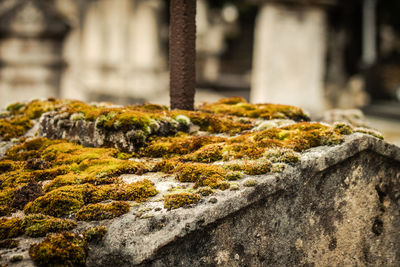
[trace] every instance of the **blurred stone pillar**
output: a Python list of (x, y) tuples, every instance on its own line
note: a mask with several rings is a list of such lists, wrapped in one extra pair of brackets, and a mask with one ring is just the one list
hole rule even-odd
[(253, 62), (251, 102), (266, 102), (296, 105), (304, 108), (314, 113), (323, 110), (325, 106), (324, 93), (324, 85), (327, 27), (325, 6), (318, 3), (330, 1), (308, 1), (294, 0), (283, 0), (279, 1), (264, 1), (261, 5), (256, 23)]
[(163, 14), (166, 8), (165, 1), (161, 0), (100, 0), (91, 2), (88, 6), (82, 27), (82, 64), (85, 68), (82, 72), (82, 83), (87, 96), (87, 100), (94, 101), (109, 101), (123, 104), (144, 101), (161, 93), (168, 94), (168, 80), (167, 55), (162, 43), (161, 36)]
[(64, 64), (62, 58), (62, 43), (69, 30), (69, 27), (65, 20), (57, 13), (49, 3), (41, 0), (20, 0), (9, 6), (5, 10), (1, 10), (0, 17), (0, 106), (4, 106), (12, 102), (26, 100), (34, 98), (59, 97), (60, 78)]

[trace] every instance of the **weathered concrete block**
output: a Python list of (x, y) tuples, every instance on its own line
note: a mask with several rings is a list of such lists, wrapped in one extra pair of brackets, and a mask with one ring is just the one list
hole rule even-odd
[(205, 105), (192, 112), (170, 110), (166, 107), (154, 105), (123, 107), (51, 99), (10, 105), (0, 116), (0, 265), (21, 266), (115, 266), (376, 266), (400, 266), (400, 261), (400, 148), (381, 140), (380, 134), (370, 129), (356, 128), (344, 123), (329, 124), (309, 122), (306, 114), (298, 108), (271, 104), (253, 105), (237, 97)]
[(280, 174), (256, 176), (257, 185), (236, 191), (220, 191), (194, 208), (169, 211), (156, 211), (158, 203), (149, 203), (146, 217), (134, 210), (111, 224), (103, 244), (92, 249), (88, 262), (89, 266), (109, 266), (113, 264), (120, 266), (366, 266), (398, 266), (400, 262), (400, 156), (400, 148), (372, 137), (360, 134), (353, 134), (341, 146), (316, 148), (302, 155), (300, 163)]

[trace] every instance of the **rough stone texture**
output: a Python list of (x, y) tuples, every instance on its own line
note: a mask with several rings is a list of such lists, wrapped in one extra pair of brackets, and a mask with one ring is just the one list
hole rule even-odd
[[(70, 113), (59, 114), (50, 112), (43, 115), (40, 119), (38, 126), (38, 135), (52, 139), (65, 139), (76, 142), (85, 146), (94, 147), (99, 147), (103, 146), (114, 147), (122, 151), (129, 152), (133, 152), (143, 145), (150, 133), (146, 132), (141, 129), (117, 130), (106, 130), (98, 126), (97, 122), (81, 120), (74, 121), (70, 119)], [(179, 131), (188, 132), (189, 130), (189, 126), (169, 118), (164, 118), (166, 119), (157, 121), (157, 129), (150, 129), (151, 133), (161, 136), (167, 136), (175, 134)]]
[(314, 148), (303, 154), (300, 163), (279, 174), (252, 176), (258, 182), (255, 187), (243, 187), (243, 180), (238, 191), (221, 191), (205, 199), (194, 208), (182, 208), (170, 211), (160, 208), (163, 204), (155, 199), (138, 208), (131, 209), (130, 213), (111, 222), (103, 244), (91, 248), (88, 261), (89, 266), (308, 266), (380, 266), (398, 266), (400, 262), (400, 175), (400, 148), (372, 137), (361, 134), (353, 134), (340, 146)]

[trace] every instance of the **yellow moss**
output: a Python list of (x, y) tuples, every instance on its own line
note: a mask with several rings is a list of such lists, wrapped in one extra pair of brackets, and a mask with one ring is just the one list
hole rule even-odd
[(222, 133), (235, 134), (252, 128), (255, 122), (251, 119), (240, 119), (236, 117), (219, 114), (213, 114), (205, 112), (199, 111), (171, 111), (170, 113), (172, 116), (182, 114), (189, 118), (193, 124), (198, 125), (202, 131), (207, 131), (213, 133)]
[(156, 163), (153, 169), (153, 171), (158, 172), (162, 172), (170, 174), (174, 173), (175, 169), (179, 167), (182, 163), (176, 160), (172, 160), (172, 159), (170, 160), (163, 160), (159, 162)]
[(25, 235), (32, 237), (39, 237), (44, 236), (48, 233), (53, 232), (59, 232), (63, 231), (70, 230), (76, 227), (76, 223), (73, 220), (55, 218), (50, 216), (46, 216), (41, 214), (32, 214), (24, 218), (23, 223), (25, 230)]
[(29, 130), (33, 125), (32, 121), (27, 117), (23, 116), (16, 116), (12, 118), (4, 118), (0, 119), (0, 136), (3, 140), (7, 141), (13, 138), (16, 138), (25, 134), (27, 130)]
[(158, 193), (154, 186), (154, 184), (148, 180), (144, 180), (130, 184), (123, 184), (125, 183), (96, 186), (89, 184), (69, 186), (64, 186), (51, 191), (29, 203), (25, 206), (24, 211), (27, 213), (40, 213), (53, 216), (58, 217), (74, 213), (86, 204), (97, 203), (106, 200), (115, 200), (138, 201), (136, 202), (144, 201), (148, 198), (154, 196)]
[(196, 162), (209, 163), (221, 160), (223, 159), (223, 153), (224, 143), (218, 143), (216, 144), (212, 144), (206, 145), (202, 147), (196, 151), (182, 158), (185, 160), (188, 160)]
[(242, 184), (246, 187), (253, 187), (257, 185), (257, 181), (254, 179), (248, 179)]
[(234, 98), (222, 99), (216, 103), (210, 104), (206, 104), (200, 107), (200, 110), (220, 114), (234, 115), (237, 116), (254, 118), (271, 119), (290, 119), (298, 121), (308, 121), (310, 120), (307, 114), (304, 113), (301, 109), (297, 107), (284, 105), (274, 104), (251, 104), (246, 102), (243, 98), (236, 97)]
[(58, 217), (69, 214), (75, 212), (81, 208), (85, 204), (83, 196), (85, 187), (81, 186), (65, 186), (58, 189), (52, 191), (42, 196), (27, 204), (24, 209), (25, 213), (40, 213), (53, 216)]
[(2, 239), (6, 239), (16, 237), (21, 235), (24, 233), (23, 220), (22, 220), (18, 218), (11, 218), (9, 219), (5, 218), (1, 218), (0, 221), (0, 240)]
[(90, 204), (81, 208), (76, 214), (75, 217), (77, 220), (86, 221), (95, 221), (107, 219), (111, 219), (122, 215), (129, 212), (130, 206), (127, 202), (119, 201), (115, 202), (103, 204), (103, 203), (94, 204)]
[(176, 209), (182, 207), (188, 206), (196, 203), (200, 200), (200, 196), (196, 194), (190, 193), (179, 193), (177, 194), (172, 194), (164, 196), (164, 208), (169, 209)]
[(195, 163), (185, 163), (183, 164), (182, 164), (175, 170), (176, 174), (178, 180), (182, 182), (196, 182), (201, 178), (206, 178), (210, 177), (214, 175), (218, 176), (223, 181), (226, 174), (226, 171), (220, 167), (218, 166), (214, 166), (205, 164)]
[(225, 168), (230, 170), (237, 171), (241, 171), (247, 174), (252, 175), (258, 175), (265, 174), (269, 172), (270, 172), (272, 165), (270, 161), (261, 159), (262, 160), (247, 160), (239, 162), (230, 163), (225, 165)]
[(86, 241), (78, 235), (65, 232), (57, 234), (53, 234), (47, 237), (41, 242), (37, 244), (32, 244), (29, 250), (29, 254), (34, 262), (39, 266), (84, 266), (85, 264), (88, 250), (88, 246)]
[(208, 196), (214, 193), (214, 191), (209, 187), (204, 187), (197, 189), (196, 193), (202, 196)]
[(189, 136), (181, 134), (181, 135), (174, 137), (164, 137), (152, 138), (148, 144), (141, 151), (141, 156), (158, 157), (170, 157), (179, 155), (183, 155), (191, 153), (197, 150), (206, 145), (221, 142), (225, 140), (225, 138), (212, 136)]
[(97, 243), (101, 241), (104, 237), (107, 232), (107, 228), (104, 226), (95, 226), (97, 227), (92, 227), (88, 229), (83, 233), (84, 239), (88, 242), (93, 243)]

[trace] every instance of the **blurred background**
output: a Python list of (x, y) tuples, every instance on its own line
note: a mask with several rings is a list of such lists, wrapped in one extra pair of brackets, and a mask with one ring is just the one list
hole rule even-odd
[[(383, 131), (389, 139), (400, 145), (400, 0), (197, 0), (197, 85), (196, 102), (213, 101), (225, 96), (240, 95), (252, 102), (292, 104), (308, 110), (315, 117), (322, 116), (324, 111), (332, 109), (362, 109), (367, 115), (373, 126)], [(47, 97), (60, 97), (91, 101), (107, 101), (122, 104), (131, 104), (147, 102), (169, 104), (168, 44), (169, 14), (169, 0), (0, 0), (0, 106), (3, 107), (12, 102)]]

